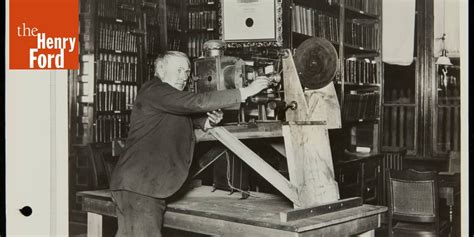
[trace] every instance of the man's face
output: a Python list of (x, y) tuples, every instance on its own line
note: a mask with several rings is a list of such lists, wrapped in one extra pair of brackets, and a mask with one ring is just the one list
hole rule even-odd
[(168, 62), (164, 69), (164, 74), (162, 80), (170, 85), (175, 88), (182, 91), (185, 87), (187, 82), (187, 80), (190, 74), (190, 69), (188, 60), (184, 58), (180, 57), (173, 57), (169, 59), (168, 58)]

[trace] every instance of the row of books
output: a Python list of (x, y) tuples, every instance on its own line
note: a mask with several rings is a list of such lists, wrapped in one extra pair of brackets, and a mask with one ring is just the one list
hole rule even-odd
[(99, 30), (99, 48), (104, 49), (124, 52), (128, 52), (137, 53), (137, 36), (130, 33), (133, 30), (131, 26), (127, 25), (101, 22)]
[[(307, 7), (297, 5), (293, 8), (292, 21), (292, 31), (298, 33), (316, 37), (322, 37), (331, 41), (336, 42), (340, 42), (339, 33), (339, 17), (329, 15), (321, 11)], [(347, 21), (345, 27), (345, 43), (355, 47), (360, 47), (367, 50), (378, 50), (380, 47), (378, 39), (379, 35), (379, 27), (377, 22), (371, 21), (362, 22), (358, 21)]]
[(153, 54), (158, 54), (160, 51), (160, 33), (155, 30), (148, 30), (147, 37), (147, 49), (148, 53)]
[(345, 76), (344, 81), (346, 82), (359, 84), (361, 83), (368, 84), (366, 83), (374, 84), (378, 84), (381, 82), (377, 76), (377, 64), (375, 60), (366, 58), (350, 58), (346, 59), (345, 58), (344, 71)]
[(351, 22), (346, 22), (345, 31), (345, 43), (358, 47), (361, 47), (365, 49), (373, 50), (377, 50), (380, 48), (378, 39), (379, 35), (379, 28), (378, 23), (373, 22), (369, 23)]
[(128, 110), (133, 103), (137, 94), (137, 86), (131, 85), (110, 84), (106, 84), (98, 83), (98, 90), (95, 95), (96, 97), (96, 111), (123, 111)]
[(155, 69), (154, 63), (155, 59), (156, 58), (149, 57), (147, 60), (147, 68), (148, 74), (147, 74), (149, 79), (152, 79), (154, 77)]
[(203, 44), (207, 41), (213, 39), (215, 39), (214, 34), (215, 33), (200, 33), (202, 34), (193, 35), (188, 38), (188, 56), (191, 57), (197, 57), (201, 56)]
[[(375, 15), (379, 15), (379, 11), (377, 1), (381, 1), (379, 0), (344, 0), (345, 6), (348, 7), (356, 9), (365, 12), (363, 13), (367, 13)], [(328, 4), (331, 5), (339, 5), (342, 0), (327, 0)]]
[(110, 142), (116, 138), (122, 138), (126, 137), (129, 129), (130, 115), (126, 114), (117, 114), (115, 115), (99, 115), (95, 121), (95, 125), (94, 129), (95, 134), (94, 138), (95, 142), (100, 143), (106, 143)]
[(99, 53), (99, 59), (97, 62), (97, 75), (99, 80), (108, 81), (133, 82), (137, 82), (137, 71), (138, 59), (136, 56), (132, 56), (112, 54)]
[[(134, 7), (135, 5), (134, 0), (99, 0), (98, 4), (98, 8), (97, 10), (98, 16), (120, 19), (133, 22), (136, 22), (136, 14), (134, 10), (130, 9), (130, 7)], [(121, 7), (123, 6), (128, 6), (126, 7)]]
[(197, 5), (210, 4), (208, 5), (213, 4), (215, 3), (215, 0), (189, 0), (188, 3), (190, 5), (195, 5), (193, 6)]
[(314, 22), (311, 27), (311, 32), (310, 32), (312, 36), (321, 37), (322, 37), (331, 41), (335, 42), (339, 42), (340, 39), (339, 34), (339, 18), (334, 16), (327, 15), (320, 11), (316, 10), (314, 10), (314, 15), (312, 19), (314, 18)]
[(210, 30), (214, 30), (216, 27), (216, 11), (192, 11), (188, 13), (188, 28), (191, 30), (199, 29)]
[(181, 39), (177, 37), (172, 37), (168, 38), (168, 50), (171, 50), (180, 51), (180, 49)]
[(180, 11), (179, 7), (168, 4), (167, 9), (167, 16), (166, 14), (167, 22), (167, 28), (173, 30), (179, 30), (181, 29), (180, 24)]
[(345, 98), (342, 115), (345, 121), (355, 121), (371, 119), (375, 119), (379, 118), (379, 108), (380, 94), (378, 91), (374, 91), (370, 92), (364, 91), (363, 92), (354, 90), (349, 93), (345, 95), (344, 99)]
[(339, 41), (339, 17), (331, 16), (320, 11), (312, 8), (297, 5), (293, 8), (292, 17), (292, 31), (298, 33), (316, 37), (322, 37), (335, 42)]

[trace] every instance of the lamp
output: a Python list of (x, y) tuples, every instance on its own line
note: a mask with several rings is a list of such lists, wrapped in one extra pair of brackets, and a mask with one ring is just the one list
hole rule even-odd
[(447, 50), (445, 48), (445, 40), (446, 34), (442, 34), (444, 35), (440, 38), (443, 42), (442, 45), (442, 51), (441, 55), (437, 60), (435, 64), (440, 65), (453, 65), (450, 60), (447, 56)]
[(441, 56), (437, 59), (435, 64), (438, 65), (443, 66), (440, 68), (441, 72), (437, 71), (440, 75), (439, 84), (440, 82), (438, 90), (440, 91), (444, 91), (444, 96), (447, 96), (448, 82), (448, 75), (447, 77), (448, 70), (448, 66), (452, 65), (451, 61), (450, 60), (446, 55), (447, 51), (445, 48), (445, 40), (446, 34), (442, 34), (444, 35), (440, 38), (442, 41), (442, 51)]

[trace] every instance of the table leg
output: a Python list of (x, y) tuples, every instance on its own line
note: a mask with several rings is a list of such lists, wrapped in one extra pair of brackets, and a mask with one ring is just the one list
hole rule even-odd
[(451, 225), (453, 221), (453, 206), (451, 205), (449, 205), (449, 218)]
[(87, 236), (90, 237), (102, 237), (102, 215), (97, 214), (89, 212), (87, 214)]
[(356, 235), (358, 237), (375, 237), (375, 230), (372, 230)]
[(450, 226), (449, 235), (450, 237), (452, 236), (453, 226), (453, 205), (449, 205), (449, 218), (450, 224), (449, 222)]

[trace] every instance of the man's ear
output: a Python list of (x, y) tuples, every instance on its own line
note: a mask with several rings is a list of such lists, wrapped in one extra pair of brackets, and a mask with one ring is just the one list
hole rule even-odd
[(165, 68), (164, 70), (164, 65), (162, 64), (158, 64), (155, 68), (155, 76), (156, 76), (162, 79), (164, 76)]

